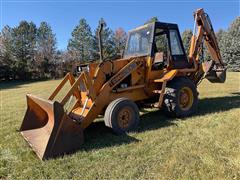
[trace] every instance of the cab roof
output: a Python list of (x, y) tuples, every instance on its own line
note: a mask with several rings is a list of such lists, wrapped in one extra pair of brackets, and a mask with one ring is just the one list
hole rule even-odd
[(152, 24), (156, 27), (155, 28), (172, 29), (178, 29), (178, 25), (173, 23), (169, 23), (157, 21), (155, 22), (151, 22), (135, 28), (135, 29), (130, 30), (129, 32), (133, 31), (146, 27), (151, 24)]

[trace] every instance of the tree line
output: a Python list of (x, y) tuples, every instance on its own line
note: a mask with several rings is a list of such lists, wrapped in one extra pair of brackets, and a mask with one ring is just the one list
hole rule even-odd
[[(34, 79), (57, 78), (62, 77), (69, 71), (76, 74), (76, 65), (99, 59), (98, 38), (97, 34), (100, 24), (99, 25), (96, 30), (92, 31), (86, 19), (80, 19), (79, 23), (73, 30), (67, 46), (67, 50), (63, 51), (57, 50), (56, 45), (57, 44), (56, 37), (52, 30), (51, 26), (46, 22), (41, 22), (38, 28), (33, 22), (21, 21), (17, 27), (13, 27), (5, 26), (0, 33), (0, 79), (8, 80), (13, 79), (19, 79), (23, 80)], [(127, 36), (125, 31), (121, 28), (118, 28), (114, 31), (109, 28), (106, 23), (104, 23), (104, 28), (102, 32), (103, 56), (104, 60), (120, 58), (119, 57), (124, 48)], [(102, 18), (100, 21), (104, 22)]]
[[(68, 72), (76, 73), (76, 65), (99, 59), (98, 38), (97, 34), (100, 24), (93, 32), (86, 19), (82, 18), (73, 30), (67, 46), (67, 50), (63, 51), (58, 50), (56, 37), (50, 25), (46, 22), (41, 22), (38, 28), (33, 22), (21, 21), (18, 26), (14, 27), (5, 26), (0, 33), (0, 79), (8, 80), (15, 79), (27, 80), (28, 79), (35, 79), (56, 78), (63, 77)], [(224, 61), (228, 64), (228, 69), (232, 71), (240, 71), (240, 17), (237, 17), (232, 23), (226, 31), (221, 29), (216, 34)], [(118, 28), (114, 31), (108, 27), (103, 18), (98, 22), (104, 22), (104, 27), (102, 32), (103, 54), (103, 60), (120, 58), (125, 46), (127, 35), (123, 28)], [(186, 30), (182, 33), (182, 37), (185, 49), (188, 53), (192, 34), (192, 30)], [(157, 21), (157, 17), (154, 17), (147, 21), (148, 22)], [(205, 60), (210, 58), (205, 51)]]

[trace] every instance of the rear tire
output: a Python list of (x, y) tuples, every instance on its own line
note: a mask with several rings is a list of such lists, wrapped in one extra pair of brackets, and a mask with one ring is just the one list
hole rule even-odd
[(196, 87), (196, 86), (189, 78), (183, 77), (176, 77), (174, 80), (170, 81), (167, 85), (166, 92), (164, 96), (163, 109), (168, 116), (173, 117), (186, 117), (191, 115), (197, 111), (198, 99), (198, 93)]
[(139, 123), (139, 111), (137, 105), (132, 101), (126, 98), (120, 98), (111, 102), (108, 106), (105, 112), (104, 119), (105, 125), (113, 129), (114, 132), (118, 134), (121, 134), (135, 129)]

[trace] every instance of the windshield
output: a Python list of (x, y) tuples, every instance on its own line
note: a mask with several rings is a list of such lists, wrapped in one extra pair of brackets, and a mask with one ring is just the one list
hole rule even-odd
[(153, 24), (149, 24), (142, 27), (141, 27), (129, 32), (129, 35), (126, 48), (124, 54), (124, 58), (130, 57), (133, 56), (137, 56), (148, 55), (150, 54), (152, 38), (153, 30), (154, 29)]

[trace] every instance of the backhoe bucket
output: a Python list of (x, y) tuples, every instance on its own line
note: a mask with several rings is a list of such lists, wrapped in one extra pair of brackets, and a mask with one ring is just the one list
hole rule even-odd
[(36, 153), (40, 159), (44, 160), (68, 153), (72, 152), (80, 148), (83, 143), (83, 130), (80, 125), (73, 121), (64, 111), (63, 107), (60, 103), (42, 99), (32, 95), (27, 94), (27, 111), (23, 120), (20, 130), (22, 135)]
[(212, 83), (224, 83), (226, 79), (226, 68), (224, 67), (217, 67), (214, 62), (215, 61), (208, 61), (203, 64), (205, 73), (205, 78), (209, 80)]
[(226, 79), (226, 69), (222, 69), (218, 70), (213, 70), (209, 71), (205, 76), (207, 80), (208, 79), (211, 83), (224, 83)]

